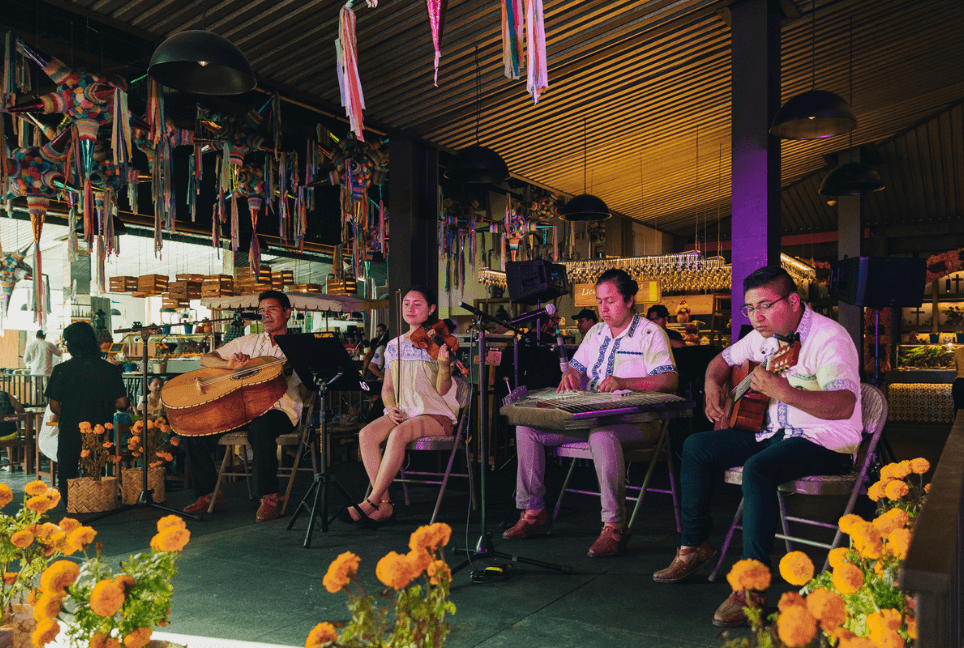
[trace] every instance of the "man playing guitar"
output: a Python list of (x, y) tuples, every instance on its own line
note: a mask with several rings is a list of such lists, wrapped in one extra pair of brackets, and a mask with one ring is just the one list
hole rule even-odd
[[(862, 428), (857, 351), (847, 331), (838, 323), (811, 310), (802, 300), (791, 277), (779, 266), (766, 266), (754, 272), (744, 280), (745, 303), (742, 310), (749, 318), (754, 330), (711, 361), (705, 374), (706, 415), (712, 422), (723, 418), (723, 387), (732, 369), (748, 360), (759, 363), (778, 353), (794, 333), (799, 336), (800, 348), (796, 364), (781, 376), (759, 366), (750, 373), (750, 388), (770, 399), (764, 426), (758, 432), (726, 428), (692, 435), (684, 443), (681, 472), (683, 530), (681, 544), (670, 566), (653, 574), (655, 582), (674, 583), (688, 579), (713, 561), (717, 551), (707, 542), (712, 525), (709, 502), (720, 471), (743, 465), (743, 556), (770, 565), (777, 486), (808, 475), (845, 473), (853, 467), (853, 455), (860, 445)], [(732, 593), (714, 614), (713, 625), (730, 627), (747, 624), (743, 591)], [(749, 593), (757, 605), (765, 604), (766, 593)]]
[[(247, 425), (247, 435), (253, 457), (251, 469), (255, 495), (262, 497), (256, 518), (259, 522), (279, 518), (281, 505), (278, 489), (277, 437), (291, 432), (300, 420), (303, 400), (302, 383), (295, 372), (287, 378), (287, 391), (270, 409)], [(243, 367), (254, 358), (269, 356), (284, 359), (284, 355), (275, 340), (275, 336), (287, 334), (287, 322), (292, 312), (287, 295), (278, 291), (265, 291), (260, 294), (258, 312), (261, 317), (264, 332), (235, 338), (220, 348), (201, 357), (201, 366), (234, 370)], [(190, 467), (190, 475), (199, 500), (186, 507), (183, 511), (194, 514), (202, 513), (208, 509), (218, 475), (212, 457), (219, 434), (205, 436), (181, 436)], [(219, 491), (215, 507), (224, 505), (224, 493)]]

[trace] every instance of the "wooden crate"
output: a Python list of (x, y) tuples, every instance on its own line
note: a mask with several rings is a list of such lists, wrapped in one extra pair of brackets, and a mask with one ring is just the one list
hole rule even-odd
[(269, 283), (261, 281), (263, 282), (251, 283), (246, 283), (237, 288), (237, 294), (257, 294), (268, 290), (272, 290), (272, 285)]
[(180, 299), (171, 295), (168, 293), (161, 294), (161, 308), (181, 309), (190, 307), (190, 302), (186, 299)]
[(354, 295), (357, 289), (357, 284), (355, 279), (351, 277), (347, 277), (342, 280), (331, 278), (328, 279), (326, 293), (333, 295)]
[(202, 283), (201, 293), (202, 297), (214, 297), (231, 296), (235, 294), (234, 289), (234, 281), (230, 276), (224, 275), (207, 275)]
[(168, 291), (171, 297), (183, 300), (200, 299), (202, 285), (201, 281), (175, 281), (169, 283)]
[(139, 276), (137, 282), (137, 292), (149, 295), (154, 295), (162, 293), (168, 290), (169, 279), (166, 275), (150, 274)]
[(323, 292), (323, 286), (319, 284), (307, 283), (303, 284), (294, 284), (290, 286), (290, 290), (294, 292)]
[(135, 292), (137, 289), (138, 278), (133, 276), (115, 276), (109, 278), (109, 292), (115, 292), (119, 293), (124, 292)]
[(176, 274), (176, 279), (178, 282), (183, 281), (193, 281), (200, 282), (204, 280), (205, 275), (199, 274)]
[(293, 271), (289, 270), (272, 270), (270, 278), (271, 279), (271, 283), (274, 289), (281, 290), (285, 287), (293, 284)]

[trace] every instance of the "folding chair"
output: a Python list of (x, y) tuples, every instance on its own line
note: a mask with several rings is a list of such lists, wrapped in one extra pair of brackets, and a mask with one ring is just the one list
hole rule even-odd
[[(294, 446), (295, 452), (293, 464), (290, 469), (284, 469), (280, 462), (278, 477), (287, 477), (288, 481), (282, 506), (281, 515), (285, 513), (297, 472), (308, 468), (299, 468), (301, 457), (307, 451), (311, 457), (313, 473), (318, 474), (316, 445), (311, 420), (317, 392), (310, 392), (309, 397), (303, 402), (301, 418), (298, 426), (293, 432), (280, 435), (277, 439), (277, 444), (282, 450), (282, 463), (284, 458), (284, 448)], [(208, 512), (212, 512), (224, 477), (245, 477), (249, 499), (254, 499), (251, 487), (251, 475), (247, 457), (247, 450), (250, 446), (248, 442), (246, 430), (242, 429), (222, 435), (217, 444), (226, 447), (209, 507)], [(241, 447), (242, 472), (232, 470), (230, 466), (234, 447)]]
[(454, 381), (457, 389), (456, 397), (459, 405), (459, 413), (454, 434), (449, 436), (419, 438), (406, 445), (406, 451), (433, 451), (440, 452), (449, 451), (449, 458), (444, 472), (408, 471), (403, 467), (394, 481), (402, 484), (405, 504), (411, 505), (407, 486), (409, 483), (425, 485), (439, 485), (440, 489), (430, 523), (434, 523), (438, 514), (448, 481), (450, 477), (464, 477), (468, 479), (473, 496), (473, 511), (476, 507), (472, 468), (468, 467), (466, 473), (451, 473), (457, 451), (465, 448), (465, 439), (471, 414), (470, 404), (472, 395), (471, 384), (459, 377), (454, 377)]
[[(635, 498), (627, 493), (627, 500), (636, 502), (628, 524), (629, 528), (633, 528), (639, 510), (646, 493), (652, 492), (672, 495), (677, 531), (681, 531), (681, 527), (677, 488), (672, 453), (669, 446), (669, 419), (662, 421), (655, 445), (648, 447), (634, 447), (634, 442), (624, 443), (624, 460), (628, 463), (648, 461), (648, 469), (641, 485), (637, 486), (626, 484), (627, 491), (635, 490), (638, 494)], [(552, 515), (553, 522), (558, 515), (566, 492), (600, 496), (599, 492), (567, 488), (578, 460), (583, 459), (593, 460), (588, 441), (580, 441), (561, 445), (556, 448), (556, 457), (572, 459), (570, 466)], [(659, 460), (667, 461), (670, 483), (670, 490), (648, 487), (656, 465)]]
[[(851, 513), (860, 494), (866, 492), (869, 474), (877, 459), (877, 446), (887, 419), (888, 405), (883, 393), (873, 385), (861, 383), (861, 392), (863, 435), (861, 446), (865, 448), (864, 458), (858, 470), (856, 463), (860, 451), (855, 456), (855, 464), (850, 473), (843, 475), (825, 475), (809, 476), (782, 484), (778, 488), (777, 494), (779, 503), (782, 533), (778, 533), (773, 537), (784, 540), (787, 552), (792, 551), (792, 541), (831, 550), (841, 542), (842, 532), (836, 524), (787, 515), (784, 497), (788, 494), (850, 496), (843, 512), (838, 518)], [(827, 543), (790, 535), (789, 522), (804, 524), (836, 530), (833, 542)], [(709, 581), (715, 581), (735, 531), (742, 530), (741, 520), (743, 509), (742, 499), (720, 552), (718, 561), (709, 577)], [(742, 486), (742, 466), (725, 471), (724, 482)], [(829, 565), (829, 553), (823, 569), (827, 569)]]

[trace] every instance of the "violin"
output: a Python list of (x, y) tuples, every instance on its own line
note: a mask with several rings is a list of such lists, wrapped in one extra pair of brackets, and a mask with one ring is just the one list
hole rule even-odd
[(452, 362), (464, 375), (468, 376), (468, 371), (464, 366), (455, 356), (455, 352), (459, 347), (456, 337), (450, 334), (444, 322), (440, 320), (432, 325), (422, 325), (413, 331), (410, 336), (410, 340), (415, 348), (426, 350), (432, 359), (437, 361), (441, 346), (447, 346), (450, 352)]

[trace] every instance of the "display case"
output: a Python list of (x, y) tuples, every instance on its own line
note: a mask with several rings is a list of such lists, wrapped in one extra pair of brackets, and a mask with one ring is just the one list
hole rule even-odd
[(956, 344), (900, 344), (897, 349), (897, 371), (911, 371), (909, 372), (951, 370), (956, 374), (955, 349), (962, 345)]
[[(149, 358), (164, 358), (173, 359), (197, 357), (220, 346), (220, 333), (210, 333), (180, 334), (175, 333), (151, 335), (147, 340)], [(121, 340), (124, 345), (123, 353), (128, 359), (136, 361), (142, 358), (143, 351), (142, 347), (143, 341), (139, 334), (129, 333)]]
[(943, 344), (903, 344), (897, 346), (897, 368), (887, 374), (888, 384), (889, 420), (900, 421), (947, 423), (953, 420), (954, 414), (951, 390), (957, 371), (956, 353), (963, 348), (960, 344), (947, 343)]

